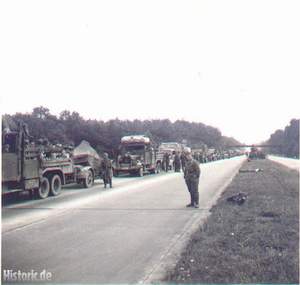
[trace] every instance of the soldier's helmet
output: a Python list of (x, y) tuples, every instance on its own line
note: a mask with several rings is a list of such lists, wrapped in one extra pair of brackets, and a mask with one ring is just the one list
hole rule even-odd
[(187, 155), (192, 153), (190, 148), (189, 147), (185, 147), (183, 151), (186, 155)]
[(106, 153), (103, 153), (103, 157), (106, 158), (108, 158), (108, 153), (104, 152)]

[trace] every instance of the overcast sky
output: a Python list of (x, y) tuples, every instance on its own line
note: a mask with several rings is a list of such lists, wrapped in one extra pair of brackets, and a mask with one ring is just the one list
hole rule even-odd
[(269, 135), (277, 129), (285, 127), (291, 119), (300, 117), (300, 1), (253, 1), (215, 1), (211, 0), (203, 1), (163, 1), (124, 0), (90, 1), (0, 1), (0, 101), (2, 113), (29, 112), (35, 107), (43, 105), (56, 115), (65, 109), (78, 112), (85, 118), (107, 120), (112, 118), (127, 119), (145, 119), (168, 118), (173, 121), (180, 119), (204, 123), (219, 128), (222, 134), (234, 137), (242, 142), (253, 143), (268, 139)]

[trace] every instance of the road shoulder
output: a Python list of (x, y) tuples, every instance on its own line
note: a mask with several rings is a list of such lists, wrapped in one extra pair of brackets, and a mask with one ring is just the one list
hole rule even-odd
[[(219, 199), (217, 204), (211, 209), (211, 213), (206, 222), (199, 227), (192, 236), (188, 244), (182, 252), (179, 260), (173, 268), (168, 270), (161, 282), (174, 283), (299, 283), (299, 173), (268, 160), (256, 160), (258, 161), (245, 162), (241, 168), (245, 171), (238, 174)], [(236, 195), (241, 192), (245, 194), (246, 200), (240, 204), (227, 201), (228, 198)]]

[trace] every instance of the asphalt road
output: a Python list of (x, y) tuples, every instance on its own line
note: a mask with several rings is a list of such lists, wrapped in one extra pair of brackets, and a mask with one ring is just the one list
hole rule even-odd
[(224, 186), (229, 183), (246, 157), (238, 157), (230, 159), (201, 165), (202, 170), (199, 188), (200, 196), (200, 209), (192, 209), (184, 207), (189, 201), (189, 196), (184, 182), (182, 173), (172, 173), (156, 175), (148, 175), (142, 178), (114, 178), (114, 189), (104, 190), (102, 185), (99, 181), (92, 189), (80, 189), (76, 187), (67, 187), (61, 196), (41, 201), (22, 200), (17, 203), (6, 203), (2, 210), (2, 270), (10, 270), (28, 272), (32, 270), (39, 272), (46, 270), (51, 273), (51, 283), (136, 283), (145, 281), (163, 261), (166, 254), (174, 248), (183, 235), (188, 236), (190, 226), (201, 219), (201, 215), (209, 210), (215, 202)]

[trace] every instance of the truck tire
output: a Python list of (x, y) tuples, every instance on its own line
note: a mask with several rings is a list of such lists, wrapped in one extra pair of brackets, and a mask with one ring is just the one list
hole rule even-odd
[(139, 177), (143, 177), (144, 171), (143, 172), (143, 167), (141, 167), (138, 171), (138, 175)]
[(41, 181), (40, 182), (40, 186), (37, 190), (37, 197), (40, 199), (44, 199), (48, 197), (50, 190), (50, 184), (48, 178), (49, 177), (42, 177)]
[(161, 163), (159, 162), (157, 162), (155, 171), (158, 175), (161, 171), (162, 167), (161, 168)]
[(60, 176), (57, 174), (56, 174), (52, 176), (51, 181), (50, 189), (50, 193), (52, 196), (56, 196), (60, 194), (61, 192), (62, 184)]
[(83, 182), (85, 188), (89, 188), (93, 186), (94, 182), (94, 178), (93, 174), (91, 170), (89, 170), (88, 173)]

